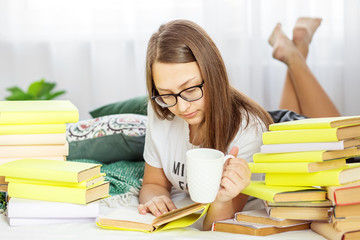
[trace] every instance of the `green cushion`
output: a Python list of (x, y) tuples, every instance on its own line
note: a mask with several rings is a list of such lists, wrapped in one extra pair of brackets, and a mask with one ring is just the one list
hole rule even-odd
[(147, 115), (147, 102), (148, 100), (146, 96), (140, 96), (142, 97), (137, 97), (133, 98), (123, 101), (109, 104), (101, 107), (94, 110), (90, 111), (90, 115), (95, 118), (95, 117), (99, 117), (109, 115), (115, 114), (132, 113), (136, 114)]
[(83, 120), (76, 123), (68, 124), (66, 134), (69, 145), (69, 154), (67, 157), (68, 160), (77, 159), (91, 159), (106, 163), (112, 163), (120, 160), (131, 161), (143, 161), (143, 154), (145, 138), (147, 116), (136, 114), (116, 114), (87, 120)]

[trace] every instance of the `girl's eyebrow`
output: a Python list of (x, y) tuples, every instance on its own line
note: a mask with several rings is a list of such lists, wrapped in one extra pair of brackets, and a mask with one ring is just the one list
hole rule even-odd
[[(182, 87), (186, 85), (190, 82), (197, 78), (196, 76), (193, 77), (187, 80), (178, 87)], [(169, 89), (165, 89), (157, 87), (156, 88), (157, 90), (164, 91), (169, 91)]]

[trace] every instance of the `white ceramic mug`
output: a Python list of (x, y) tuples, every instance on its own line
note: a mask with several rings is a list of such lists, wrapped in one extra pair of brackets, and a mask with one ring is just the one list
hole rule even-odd
[(229, 155), (225, 155), (220, 151), (214, 149), (204, 148), (199, 148), (197, 149), (191, 149), (186, 152), (186, 167), (187, 181), (190, 197), (194, 202), (205, 203), (210, 203), (214, 201), (220, 188), (220, 184), (223, 170), (223, 166), (226, 160), (235, 156)]

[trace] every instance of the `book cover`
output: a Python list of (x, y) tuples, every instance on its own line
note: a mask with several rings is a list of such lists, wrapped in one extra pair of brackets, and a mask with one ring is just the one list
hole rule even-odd
[(98, 175), (100, 174), (100, 170), (101, 164), (84, 163), (80, 162), (62, 161), (57, 161), (42, 159), (23, 159), (5, 163), (0, 165), (0, 176), (32, 179), (52, 181), (71, 182), (78, 183)]
[(54, 145), (52, 144), (59, 145), (64, 145), (66, 142), (66, 134), (64, 133), (50, 133), (48, 134), (20, 134), (4, 135), (0, 135), (0, 146), (17, 145)]
[(360, 204), (360, 181), (356, 181), (351, 183), (338, 186), (328, 186), (327, 189), (327, 196), (329, 200), (331, 200), (334, 204), (339, 205)]
[(292, 186), (273, 186), (267, 185), (262, 181), (252, 181), (241, 193), (251, 196), (268, 201), (273, 202), (280, 202), (303, 201), (320, 201), (326, 199), (326, 191), (322, 189), (312, 187)]
[(23, 178), (5, 177), (5, 181), (7, 182), (20, 183), (34, 184), (43, 185), (60, 186), (67, 187), (82, 188), (86, 188), (103, 181), (105, 180), (105, 173), (99, 173), (101, 174), (97, 175), (85, 180), (78, 183), (76, 182), (69, 182), (51, 181), (43, 180), (29, 179)]
[(32, 124), (55, 123), (71, 123), (78, 122), (79, 118), (78, 110), (70, 101), (66, 100), (38, 100), (32, 101), (26, 100), (28, 101), (0, 101), (0, 125), (11, 124)]
[(252, 173), (297, 173), (308, 173), (321, 171), (340, 168), (346, 166), (346, 159), (339, 159), (335, 160), (331, 160), (323, 162), (284, 162), (278, 163), (270, 162), (262, 163), (248, 163), (250, 169)]
[(360, 239), (360, 231), (348, 232), (339, 232), (334, 229), (332, 224), (327, 222), (314, 222), (316, 221), (312, 222), (310, 226), (313, 231), (321, 235), (330, 240), (356, 240)]
[(62, 123), (58, 123), (60, 124), (38, 124), (18, 125), (0, 125), (0, 135), (8, 135), (27, 134), (42, 134), (61, 133), (65, 133), (66, 131), (66, 124)]
[(360, 139), (347, 139), (349, 140), (345, 140), (333, 142), (317, 142), (295, 143), (273, 144), (262, 145), (261, 148), (261, 153), (272, 153), (295, 152), (312, 151), (327, 150), (341, 150), (352, 147), (358, 147), (360, 144)]
[(273, 163), (280, 162), (320, 162), (328, 160), (353, 157), (359, 155), (359, 150), (355, 147), (351, 148), (345, 149), (344, 150), (328, 151), (323, 150), (321, 151), (306, 151), (302, 152), (280, 153), (255, 153), (253, 156), (253, 161), (256, 163), (275, 162)]
[(53, 145), (20, 145), (4, 146), (0, 146), (0, 156), (5, 158), (6, 157), (24, 157), (37, 155), (41, 156), (58, 155), (63, 156), (67, 156), (69, 153), (69, 147), (68, 142), (65, 142), (65, 144)]
[(237, 212), (235, 215), (235, 221), (254, 223), (264, 224), (268, 225), (272, 225), (278, 227), (286, 227), (296, 225), (296, 224), (309, 223), (309, 221), (298, 220), (286, 219), (273, 218), (269, 217), (267, 213), (265, 208), (261, 208), (263, 209), (259, 209), (248, 211)]
[(193, 224), (205, 214), (210, 204), (193, 203), (193, 204), (188, 205), (169, 212), (157, 217), (149, 213), (145, 215), (140, 214), (137, 209), (137, 207), (118, 208), (117, 210), (106, 215), (98, 218), (97, 225), (102, 228), (119, 230), (136, 231), (148, 232), (148, 233), (175, 228), (179, 228), (189, 226)]
[(109, 196), (109, 182), (101, 182), (86, 188), (65, 187), (61, 186), (42, 185), (22, 183), (17, 183), (9, 182), (8, 187), (8, 196), (12, 198), (21, 198), (37, 200), (48, 201), (62, 202), (66, 203), (83, 204), (87, 204), (95, 201)]
[(277, 185), (284, 186), (337, 186), (343, 184), (349, 183), (355, 181), (360, 180), (360, 163), (355, 163), (353, 164), (348, 164), (346, 167), (342, 168), (323, 171), (311, 173), (269, 173), (265, 174), (265, 184), (277, 186)]
[(304, 223), (300, 223), (289, 226), (283, 227), (277, 227), (273, 225), (270, 225), (240, 221), (237, 221), (233, 219), (223, 220), (214, 222), (212, 226), (212, 231), (226, 232), (233, 233), (250, 235), (259, 236), (265, 236), (284, 232), (293, 231), (297, 231), (302, 230), (309, 229), (310, 223), (308, 222)]
[(263, 144), (276, 144), (295, 143), (318, 142), (332, 142), (344, 140), (349, 139), (356, 138), (360, 136), (360, 125), (353, 125), (355, 126), (341, 127), (337, 128), (313, 129), (290, 130), (274, 131), (264, 132), (262, 136)]
[(311, 118), (291, 121), (271, 124), (269, 127), (269, 130), (272, 131), (291, 130), (298, 129), (314, 129), (329, 128), (333, 128), (345, 126), (354, 125), (360, 124), (360, 116), (340, 116), (342, 117), (338, 117), (316, 118)]
[(95, 218), (99, 216), (99, 201), (95, 202), (85, 205), (80, 204), (66, 203), (50, 201), (43, 201), (30, 199), (14, 198), (10, 198), (7, 205), (7, 216), (10, 218), (17, 218), (40, 219), (58, 219), (69, 218), (67, 219), (76, 218)]

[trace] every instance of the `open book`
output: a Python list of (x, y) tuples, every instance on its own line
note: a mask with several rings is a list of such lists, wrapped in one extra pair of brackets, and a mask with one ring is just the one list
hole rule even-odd
[(149, 213), (145, 215), (143, 215), (138, 212), (137, 207), (126, 207), (118, 208), (117, 210), (99, 218), (96, 224), (100, 227), (109, 229), (122, 230), (134, 231), (153, 232), (158, 231), (166, 229), (177, 228), (189, 226), (193, 224), (205, 214), (208, 208), (209, 204), (194, 203), (169, 212), (157, 217)]

